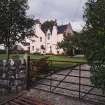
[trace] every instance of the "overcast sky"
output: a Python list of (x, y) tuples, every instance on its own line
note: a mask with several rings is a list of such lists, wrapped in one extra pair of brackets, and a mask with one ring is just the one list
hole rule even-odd
[(30, 8), (28, 12), (28, 14), (34, 16), (36, 20), (38, 18), (42, 21), (54, 19), (57, 19), (58, 23), (61, 24), (65, 24), (69, 22), (71, 22), (71, 24), (74, 30), (79, 31), (77, 30), (81, 30), (81, 29), (84, 24), (82, 16), (83, 18), (83, 7), (85, 6), (85, 2), (88, 0), (29, 0), (29, 4)]

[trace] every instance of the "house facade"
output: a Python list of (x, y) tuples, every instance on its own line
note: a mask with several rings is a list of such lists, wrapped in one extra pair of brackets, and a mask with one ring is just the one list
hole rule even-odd
[(64, 53), (63, 49), (59, 49), (58, 46), (58, 42), (61, 42), (63, 39), (64, 32), (66, 34), (70, 33), (72, 36), (73, 32), (72, 27), (70, 23), (69, 23), (65, 25), (61, 25), (59, 26), (55, 24), (56, 25), (54, 25), (52, 30), (48, 29), (48, 30), (45, 34), (41, 28), (41, 23), (38, 21), (37, 21), (34, 26), (33, 29), (34, 27), (34, 35), (25, 39), (25, 43), (19, 43), (18, 45), (22, 47), (26, 52), (27, 49), (30, 53), (34, 53), (49, 54), (60, 54)]

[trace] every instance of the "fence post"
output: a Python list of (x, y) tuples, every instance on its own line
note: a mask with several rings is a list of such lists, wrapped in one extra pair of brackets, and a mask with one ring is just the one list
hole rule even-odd
[(30, 56), (28, 54), (26, 61), (26, 89), (29, 90), (31, 85), (30, 76)]
[(81, 63), (79, 66), (79, 100), (81, 97)]

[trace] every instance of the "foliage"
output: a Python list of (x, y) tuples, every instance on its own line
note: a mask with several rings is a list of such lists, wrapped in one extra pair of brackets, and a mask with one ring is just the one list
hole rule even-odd
[(0, 43), (2, 43), (6, 46), (5, 47), (9, 48), (13, 47), (14, 43), (15, 45), (17, 41), (22, 41), (25, 37), (26, 36), (30, 35), (33, 32), (32, 27), (34, 24), (34, 23), (33, 19), (29, 18), (26, 14), (26, 10), (28, 9), (28, 0), (0, 0)]
[[(105, 68), (104, 70), (105, 62), (105, 0), (88, 0), (88, 3), (87, 1), (86, 6), (84, 14), (84, 19), (86, 22), (86, 24), (83, 30), (83, 31), (80, 36), (80, 44), (85, 51), (85, 54), (88, 60), (91, 65), (92, 76), (91, 79), (92, 77), (92, 82), (97, 88), (101, 88), (104, 92), (105, 90)], [(98, 65), (98, 67), (96, 63), (100, 63)], [(96, 72), (93, 72), (94, 71)]]
[(39, 59), (41, 60), (36, 61), (32, 61), (31, 66), (32, 67), (30, 73), (31, 78), (34, 80), (34, 79), (38, 79), (38, 77), (42, 74), (47, 74), (49, 72), (49, 68), (48, 61), (47, 62), (48, 57), (44, 57), (44, 58)]
[(51, 20), (49, 21), (45, 21), (41, 26), (41, 28), (45, 34), (48, 30), (49, 28), (51, 32), (52, 30), (54, 25), (57, 24), (56, 21)]
[(63, 41), (59, 42), (58, 45), (59, 48), (63, 48), (63, 49), (65, 53), (65, 55), (68, 55), (73, 56), (74, 55), (73, 51), (74, 47), (73, 40), (74, 40), (73, 35), (72, 36), (69, 32), (68, 34), (64, 34), (64, 36)]

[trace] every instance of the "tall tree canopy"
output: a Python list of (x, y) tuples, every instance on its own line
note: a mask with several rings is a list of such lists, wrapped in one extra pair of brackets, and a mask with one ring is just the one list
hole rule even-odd
[(49, 28), (50, 31), (52, 31), (54, 25), (57, 25), (56, 21), (51, 20), (49, 21), (45, 21), (41, 26), (41, 28), (45, 34), (47, 32)]
[(74, 54), (74, 52), (75, 46), (73, 42), (74, 42), (74, 35), (71, 35), (71, 33), (67, 33), (69, 34), (64, 34), (63, 37), (64, 37), (62, 41), (58, 43), (58, 47), (61, 48), (63, 48), (65, 55), (73, 56)]
[(24, 39), (25, 37), (26, 36), (31, 34), (33, 30), (32, 31), (32, 27), (34, 24), (34, 20), (30, 18), (26, 15), (26, 11), (29, 7), (28, 6), (28, 0), (0, 0), (0, 43), (2, 43), (6, 46), (5, 47), (9, 48), (13, 46), (13, 44), (14, 44), (18, 41), (20, 41)]
[(85, 50), (85, 54), (90, 64), (92, 64), (91, 69), (91, 74), (92, 72), (91, 79), (93, 84), (98, 88), (101, 88), (104, 92), (105, 90), (105, 0), (88, 0), (88, 3), (87, 1), (86, 6), (84, 14), (84, 19), (86, 22), (86, 24), (81, 35), (80, 36), (80, 42), (82, 46)]
[[(105, 0), (88, 0), (88, 2), (86, 4), (86, 8), (84, 14), (84, 18), (86, 22), (86, 24), (83, 31), (83, 36), (85, 39), (86, 43), (84, 43), (84, 47), (87, 48), (86, 51), (89, 51), (91, 56), (87, 56), (89, 55), (86, 56), (90, 59), (94, 59), (93, 56), (94, 54), (99, 53), (105, 51), (105, 46), (104, 48), (105, 44)], [(95, 60), (97, 58), (96, 56)], [(101, 57), (101, 54), (100, 55)]]

